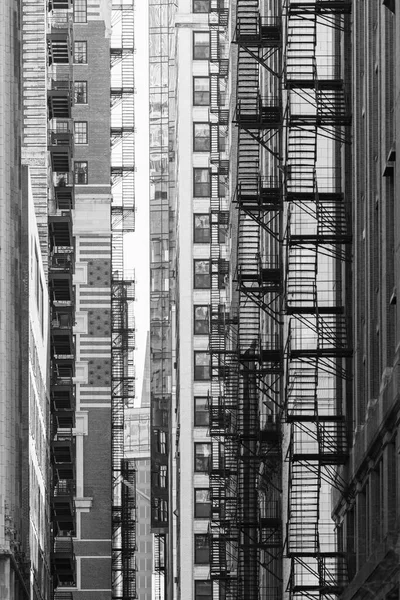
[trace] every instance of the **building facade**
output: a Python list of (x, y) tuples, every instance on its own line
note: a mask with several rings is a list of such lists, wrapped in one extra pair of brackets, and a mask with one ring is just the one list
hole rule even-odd
[(343, 594), (343, 598), (399, 598), (398, 540), (399, 530), (398, 500), (399, 496), (398, 401), (397, 363), (398, 359), (398, 320), (397, 297), (398, 280), (397, 201), (399, 180), (395, 149), (399, 120), (399, 88), (398, 45), (399, 15), (393, 3), (385, 1), (377, 4), (353, 3), (352, 10), (351, 52), (353, 121), (352, 130), (351, 173), (348, 178), (349, 191), (353, 199), (353, 279), (351, 283), (354, 351), (353, 358), (353, 389), (346, 407), (350, 433), (350, 456), (341, 474), (346, 486), (334, 495), (333, 507), (344, 549), (348, 558), (349, 584)]

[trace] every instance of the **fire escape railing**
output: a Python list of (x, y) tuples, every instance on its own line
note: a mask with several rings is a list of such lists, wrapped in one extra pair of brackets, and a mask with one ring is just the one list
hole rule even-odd
[[(345, 421), (342, 410), (342, 395), (347, 376), (347, 362), (351, 352), (340, 282), (346, 255), (345, 247), (351, 240), (346, 202), (341, 191), (340, 167), (333, 165), (336, 143), (344, 140), (344, 130), (350, 123), (350, 114), (344, 82), (340, 77), (340, 49), (334, 31), (343, 30), (350, 7), (350, 2), (330, 2), (316, 0), (302, 3), (289, 0), (286, 4), (286, 46), (284, 66), (284, 83), (287, 93), (285, 164), (286, 243), (285, 306), (287, 317), (285, 410), (284, 416), (288, 433), (288, 501), (286, 549), (291, 566), (287, 589), (290, 597), (334, 598), (341, 594), (346, 581), (345, 557), (337, 550), (333, 525), (326, 517), (322, 489), (323, 484), (336, 485), (336, 466), (345, 463), (347, 450)], [(318, 42), (329, 40), (331, 35), (333, 52), (331, 57), (321, 56)], [(325, 145), (329, 153), (329, 143), (332, 151), (330, 162), (320, 149)]]
[(48, 281), (50, 305), (50, 346), (51, 368), (50, 380), (51, 418), (51, 460), (52, 466), (51, 491), (52, 545), (51, 559), (53, 582), (53, 596), (55, 600), (71, 600), (72, 592), (67, 589), (76, 585), (76, 568), (73, 541), (76, 529), (75, 498), (75, 438), (73, 432), (75, 424), (75, 350), (73, 328), (75, 321), (75, 306), (72, 276), (74, 272), (75, 255), (72, 222), (72, 211), (74, 207), (74, 186), (72, 168), (73, 143), (71, 113), (72, 99), (72, 43), (73, 37), (72, 10), (58, 9), (56, 4), (49, 8), (47, 23), (47, 51), (48, 73), (52, 81), (47, 90), (48, 112), (48, 146), (52, 175), (52, 184), (49, 190), (48, 215), (48, 238), (49, 242), (48, 269)]
[(111, 298), (112, 330), (112, 393), (111, 425), (112, 437), (112, 591), (114, 600), (131, 600), (136, 597), (136, 579), (135, 556), (136, 540), (135, 489), (135, 467), (124, 457), (124, 410), (132, 401), (135, 395), (134, 349), (135, 343), (133, 308), (134, 298), (134, 275), (124, 267), (124, 234), (134, 231), (135, 166), (134, 103), (134, 0), (122, 3), (117, 0), (111, 0), (111, 37), (110, 54), (111, 76), (111, 175), (112, 195), (111, 218), (112, 256)]

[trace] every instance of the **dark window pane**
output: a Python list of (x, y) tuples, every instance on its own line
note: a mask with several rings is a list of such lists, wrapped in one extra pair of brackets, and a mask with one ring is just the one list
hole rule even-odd
[(86, 185), (88, 182), (88, 164), (87, 162), (79, 161), (75, 161), (74, 166), (74, 180), (75, 184), (82, 185)]
[(210, 265), (210, 260), (194, 260), (194, 289), (209, 289), (211, 284)]
[(209, 518), (211, 514), (211, 507), (209, 489), (195, 489), (195, 518)]
[(210, 37), (208, 32), (195, 32), (193, 35), (193, 58), (197, 60), (208, 60), (210, 55)]
[(74, 44), (74, 63), (79, 64), (86, 64), (87, 62), (87, 42), (85, 41), (75, 41)]
[(209, 331), (209, 309), (208, 305), (198, 305), (194, 307), (194, 335), (208, 335)]
[(194, 379), (198, 381), (206, 380), (210, 380), (210, 357), (209, 353), (205, 352), (195, 352), (194, 357)]
[(210, 82), (209, 77), (194, 77), (193, 80), (194, 97), (193, 100), (194, 105), (199, 105), (208, 106), (210, 103)]
[(209, 564), (209, 538), (207, 534), (195, 534), (195, 564)]
[(212, 600), (212, 582), (209, 580), (196, 580), (195, 583), (195, 600)]
[(87, 82), (85, 81), (75, 81), (74, 84), (74, 100), (75, 104), (86, 104), (87, 102)]
[(201, 152), (210, 152), (210, 127), (209, 123), (194, 123), (194, 128), (193, 147), (194, 151)]
[(207, 168), (193, 168), (193, 175), (194, 189), (193, 191), (194, 197), (210, 197), (210, 170)]
[(210, 0), (193, 0), (193, 12), (196, 13), (206, 13), (210, 12)]
[(208, 214), (194, 214), (194, 243), (210, 243), (210, 218)]
[(204, 427), (209, 425), (209, 418), (208, 401), (206, 397), (195, 397), (194, 400), (195, 407), (194, 420), (194, 426)]
[(194, 470), (197, 472), (208, 472), (210, 464), (211, 458), (211, 443), (194, 443), (195, 451), (195, 459)]

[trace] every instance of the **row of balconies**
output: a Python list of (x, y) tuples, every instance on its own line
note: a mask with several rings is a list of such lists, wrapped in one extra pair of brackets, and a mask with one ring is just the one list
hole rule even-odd
[(75, 350), (73, 330), (74, 320), (74, 292), (73, 288), (74, 248), (71, 211), (74, 206), (73, 167), (73, 142), (71, 114), (73, 87), (72, 65), (73, 33), (72, 0), (48, 0), (47, 39), (49, 74), (47, 89), (49, 126), (48, 131), (48, 148), (52, 173), (50, 184), (50, 197), (48, 223), (49, 233), (49, 269), (48, 274), (51, 309), (51, 387), (52, 433), (51, 448), (53, 472), (52, 515), (54, 543), (52, 557), (52, 570), (55, 600), (69, 600), (71, 593), (65, 589), (75, 585), (75, 560), (72, 536), (75, 532), (75, 440), (73, 430), (75, 426)]

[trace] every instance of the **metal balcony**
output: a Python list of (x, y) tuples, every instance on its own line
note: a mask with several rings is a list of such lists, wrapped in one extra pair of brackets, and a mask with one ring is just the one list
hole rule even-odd
[(251, 47), (272, 48), (282, 46), (282, 19), (275, 17), (263, 18), (258, 14), (255, 13), (248, 16), (240, 16), (237, 18), (233, 41), (244, 47), (251, 46)]
[(69, 67), (65, 67), (61, 64), (58, 68), (54, 68), (50, 74), (50, 80), (47, 91), (49, 118), (50, 120), (54, 118), (68, 119), (71, 118), (72, 96), (72, 79)]
[(73, 479), (75, 471), (75, 455), (74, 440), (71, 428), (67, 428), (63, 429), (58, 429), (54, 436), (51, 445), (53, 461), (55, 470), (59, 479)]
[(59, 480), (56, 484), (53, 492), (52, 503), (53, 521), (57, 528), (58, 532), (74, 532), (75, 528), (75, 508), (74, 504), (75, 482), (70, 480)]
[(241, 127), (245, 129), (276, 129), (281, 127), (282, 123), (282, 108), (279, 98), (274, 96), (262, 97), (260, 95), (248, 94), (250, 96), (241, 98), (237, 103), (233, 121), (237, 123)]
[(53, 172), (67, 172), (71, 171), (73, 151), (73, 137), (72, 133), (69, 129), (69, 123), (62, 123), (63, 127), (58, 127), (48, 130), (48, 149), (50, 153)]
[(53, 573), (56, 586), (74, 586), (76, 582), (76, 570), (75, 559), (72, 536), (57, 536), (55, 539), (52, 557)]
[(71, 377), (67, 378), (59, 376), (58, 369), (55, 369), (50, 391), (53, 411), (74, 411), (75, 405), (74, 385)]
[(59, 64), (65, 64), (72, 63), (73, 31), (73, 26), (72, 13), (65, 10), (58, 10), (50, 12), (47, 21), (47, 33), (48, 65)]
[(56, 208), (59, 210), (74, 209), (74, 195), (73, 176), (71, 172), (55, 172), (53, 174), (54, 196), (55, 194)]

